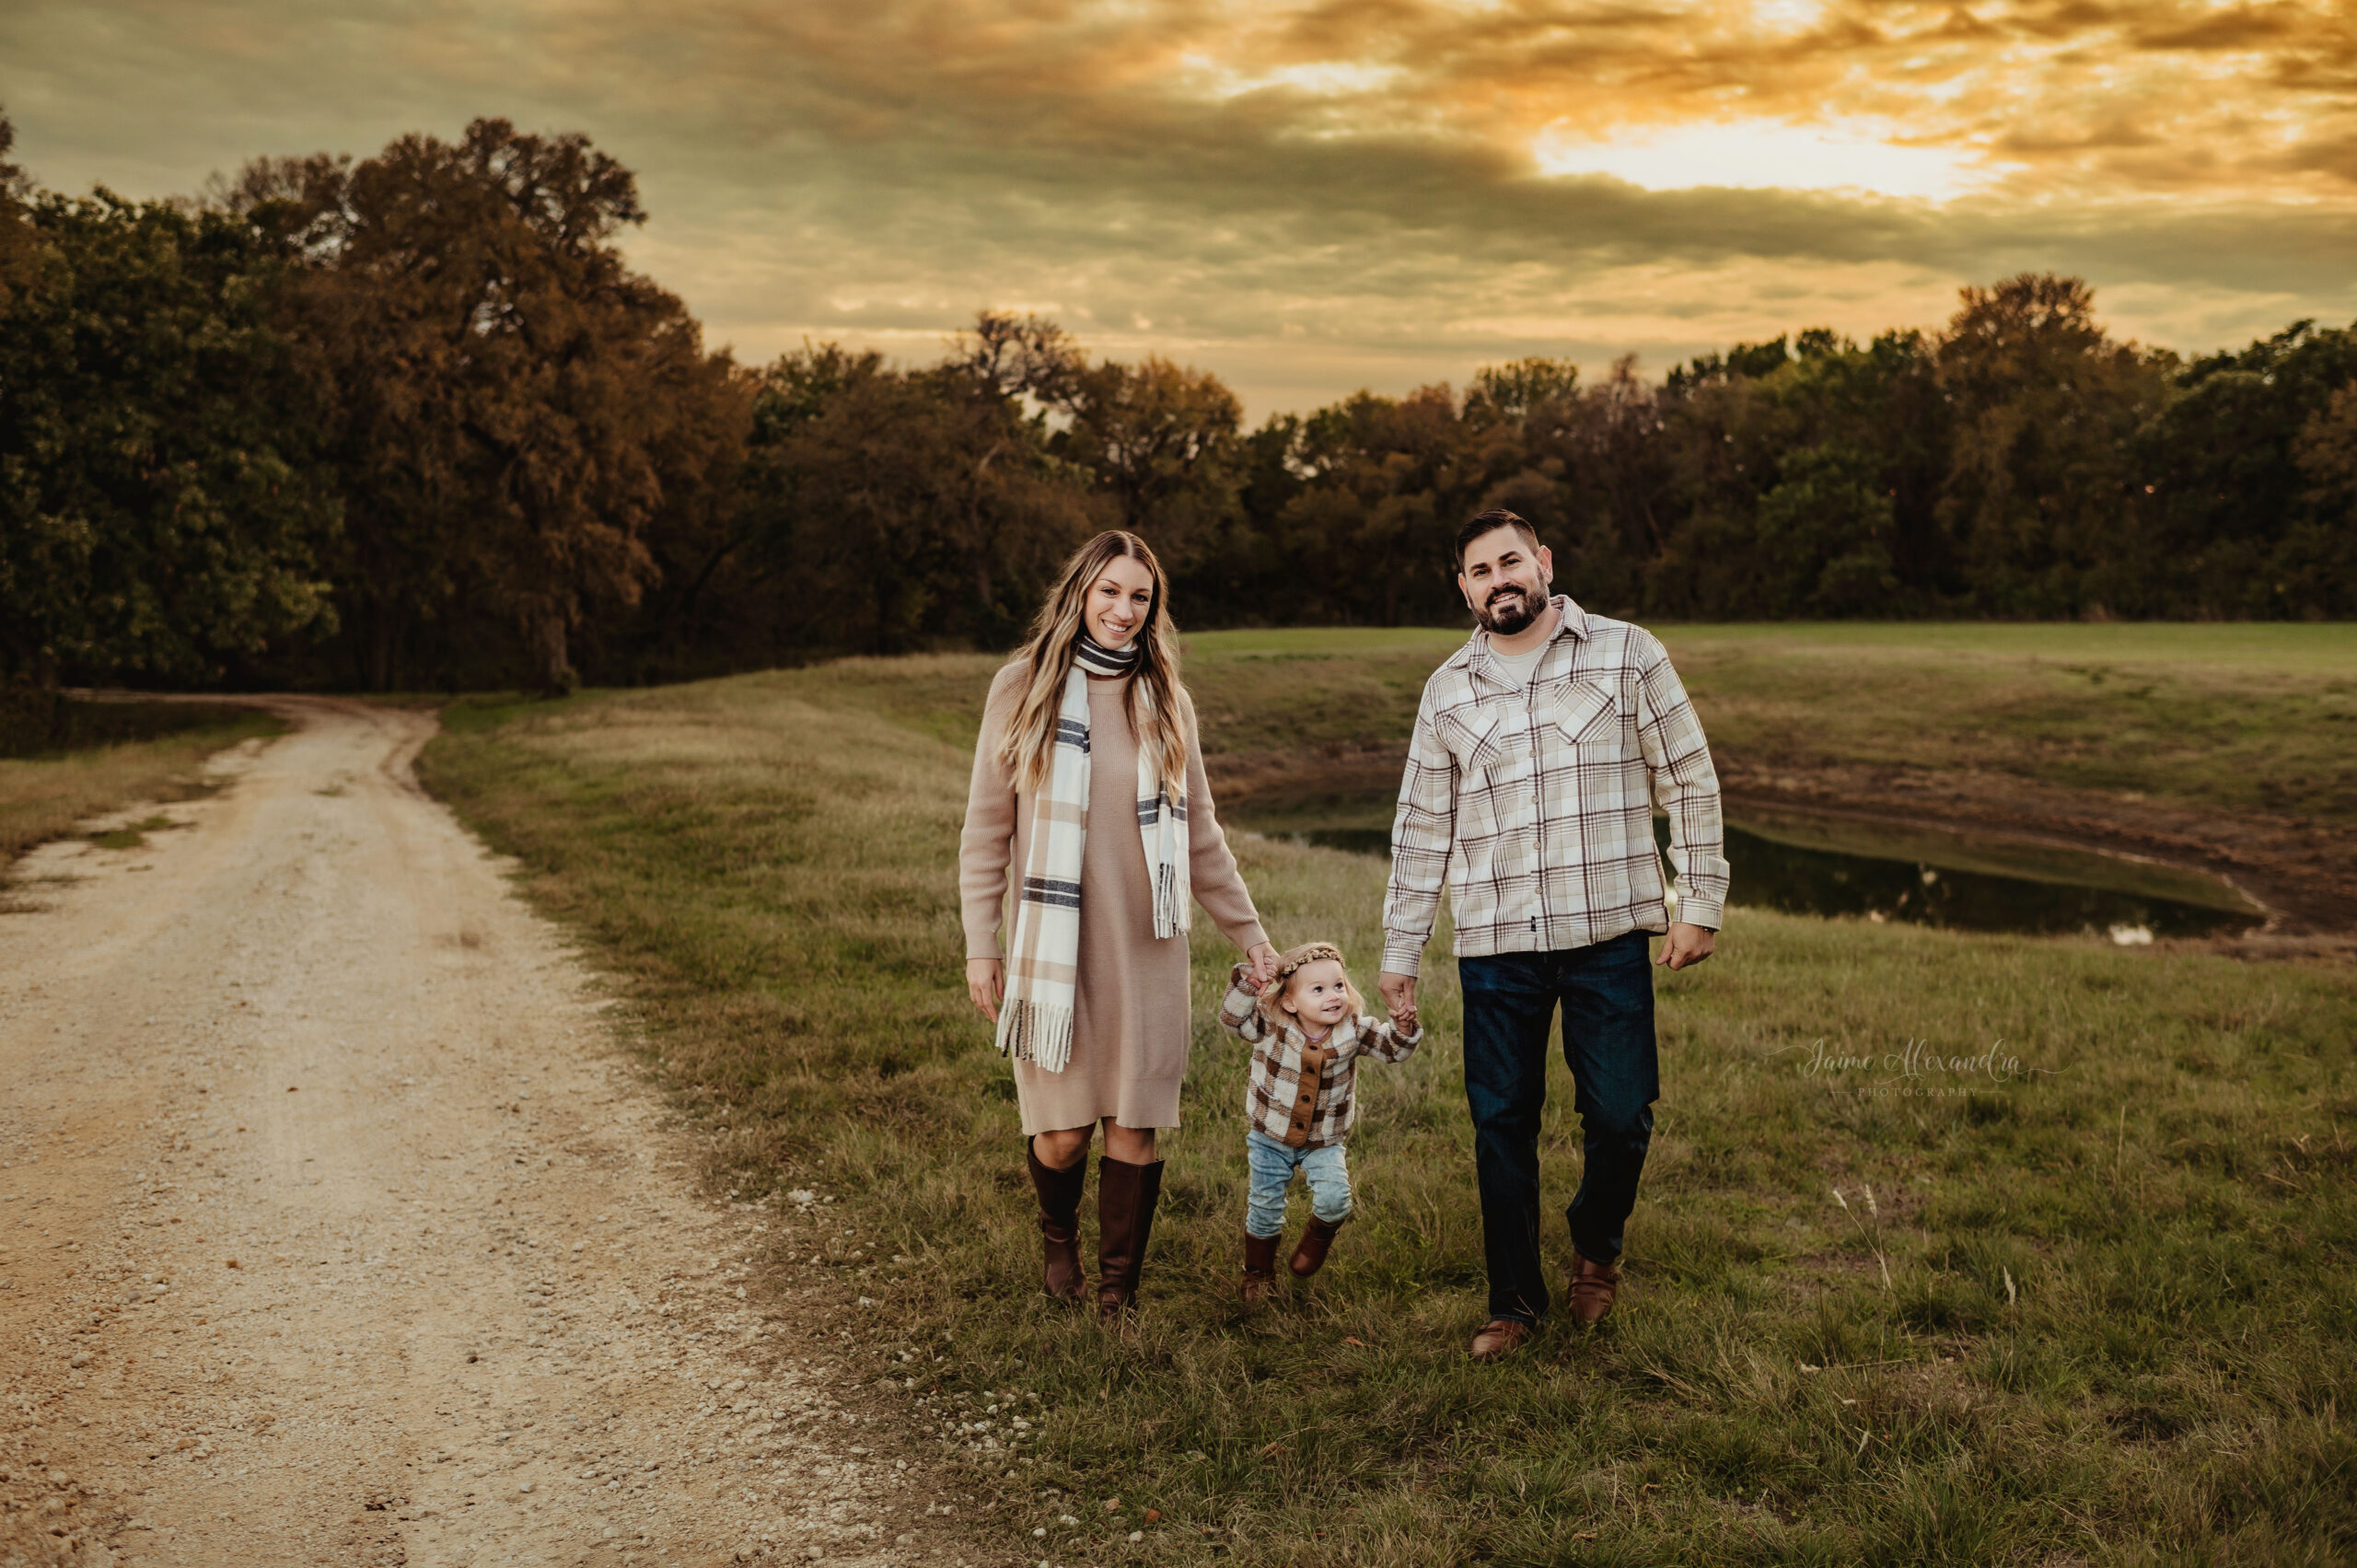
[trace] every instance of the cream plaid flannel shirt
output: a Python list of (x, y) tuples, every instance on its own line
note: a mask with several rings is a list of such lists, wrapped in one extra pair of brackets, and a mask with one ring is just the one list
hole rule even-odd
[(1656, 797), (1668, 818), (1679, 921), (1717, 929), (1728, 887), (1717, 781), (1701, 724), (1660, 641), (1639, 626), (1583, 611), (1567, 595), (1553, 598), (1562, 621), (1524, 688), (1495, 670), (1486, 633), (1478, 633), (1430, 678), (1422, 698), (1392, 831), (1393, 864), (1384, 912), (1386, 972), (1416, 976), (1446, 880), (1458, 957), (1566, 949), (1601, 942), (1632, 930), (1666, 931), (1670, 919), (1651, 815)]
[(1247, 967), (1239, 963), (1231, 969), (1230, 986), (1219, 1010), (1220, 1022), (1254, 1046), (1246, 1098), (1247, 1116), (1253, 1128), (1272, 1140), (1299, 1148), (1319, 1148), (1342, 1142), (1355, 1120), (1354, 1075), (1358, 1058), (1364, 1055), (1387, 1062), (1404, 1061), (1422, 1040), (1423, 1030), (1402, 1037), (1392, 1023), (1363, 1015), (1342, 1018), (1319, 1047), (1311, 1047), (1302, 1030), (1290, 1025), (1275, 1028), (1258, 1011), (1258, 991), (1248, 982)]

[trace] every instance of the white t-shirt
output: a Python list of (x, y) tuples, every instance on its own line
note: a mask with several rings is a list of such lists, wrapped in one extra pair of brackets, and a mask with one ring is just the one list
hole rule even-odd
[(1543, 641), (1527, 652), (1517, 655), (1505, 654), (1492, 640), (1489, 651), (1491, 659), (1497, 668), (1518, 686), (1527, 686), (1537, 665), (1547, 650), (1550, 643)]

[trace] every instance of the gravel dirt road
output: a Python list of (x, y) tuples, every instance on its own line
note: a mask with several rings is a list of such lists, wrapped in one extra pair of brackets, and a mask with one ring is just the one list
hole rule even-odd
[(954, 1564), (960, 1497), (864, 1402), (813, 1291), (768, 1289), (755, 1263), (835, 1234), (824, 1202), (774, 1210), (700, 1196), (697, 1133), (675, 1123), (605, 1016), (594, 977), (503, 882), (497, 864), (412, 781), (431, 716), (325, 700), (284, 700), (296, 732), (215, 759), (225, 786), (203, 800), (127, 813), (128, 833), (52, 844), (20, 864), (0, 937), (0, 1561), (106, 1564), (698, 1563), (771, 1560)]

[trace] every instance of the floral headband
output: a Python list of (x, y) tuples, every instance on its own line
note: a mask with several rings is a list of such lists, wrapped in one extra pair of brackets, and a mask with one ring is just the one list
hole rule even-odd
[(1318, 943), (1306, 947), (1298, 956), (1281, 967), (1272, 980), (1262, 987), (1259, 993), (1264, 999), (1281, 995), (1288, 981), (1300, 969), (1314, 962), (1329, 959), (1339, 963), (1342, 962), (1342, 955), (1332, 944)]

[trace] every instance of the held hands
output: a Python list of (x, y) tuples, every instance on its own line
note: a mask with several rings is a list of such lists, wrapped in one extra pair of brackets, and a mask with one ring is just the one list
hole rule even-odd
[(1270, 943), (1264, 942), (1255, 945), (1247, 952), (1246, 958), (1250, 979), (1256, 988), (1266, 986), (1275, 977), (1281, 963), (1280, 954)]
[(1003, 962), (995, 958), (969, 958), (966, 970), (970, 999), (982, 1015), (995, 1025), (998, 1021), (999, 1006), (1004, 993)]
[(1378, 974), (1378, 989), (1392, 1020), (1399, 1028), (1413, 1033), (1417, 1028), (1417, 978), (1385, 971)]
[(1655, 964), (1676, 970), (1700, 963), (1713, 955), (1715, 933), (1698, 925), (1684, 923), (1672, 923)]

